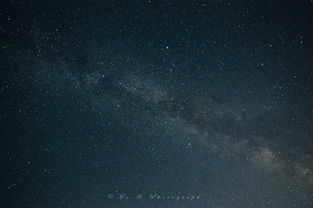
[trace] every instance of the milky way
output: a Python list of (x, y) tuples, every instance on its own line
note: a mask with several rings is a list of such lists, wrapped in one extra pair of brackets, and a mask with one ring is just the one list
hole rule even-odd
[[(312, 24), (308, 19), (312, 6), (310, 2), (294, 3), (271, 1), (266, 4), (258, 2), (211, 2), (139, 1), (132, 4), (123, 2), (63, 3), (53, 7), (51, 2), (46, 4), (8, 2), (2, 14), (4, 20), (1, 54), (1, 93), (4, 98), (1, 102), (1, 118), (4, 134), (1, 150), (2, 160), (6, 170), (2, 174), (5, 179), (1, 184), (4, 206), (51, 207), (192, 207), (197, 208), (222, 207), (297, 207), (310, 208), (313, 202), (312, 107), (312, 62), (308, 54), (312, 45)], [(130, 199), (116, 199), (119, 194), (126, 194)]]

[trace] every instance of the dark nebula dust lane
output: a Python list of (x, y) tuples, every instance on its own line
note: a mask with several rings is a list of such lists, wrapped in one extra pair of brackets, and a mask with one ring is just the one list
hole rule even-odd
[(5, 0), (1, 2), (0, 17), (0, 119), (1, 135), (0, 152), (1, 158), (0, 207), (23, 207), (138, 208), (311, 208), (313, 204), (313, 96), (313, 63), (312, 59), (313, 37), (313, 4), (310, 0), (288, 1), (275, 0), (263, 1), (178, 1), (174, 0), (96, 1), (69, 0), (65, 1), (21, 1)]

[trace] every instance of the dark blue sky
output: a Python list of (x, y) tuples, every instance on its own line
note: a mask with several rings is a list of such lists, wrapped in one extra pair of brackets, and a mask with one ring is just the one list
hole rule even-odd
[[(6, 1), (1, 1), (0, 18), (0, 92), (1, 160), (0, 207), (33, 207), (132, 208), (136, 207), (149, 208), (214, 208), (261, 208), (265, 207), (282, 208), (294, 207), (309, 208), (313, 206), (313, 190), (312, 93), (313, 3), (305, 0), (293, 1), (270, 0), (264, 1), (221, 0), (197, 1), (118, 1), (36, 1)], [(124, 194), (129, 198), (118, 199)], [(143, 199), (136, 199), (139, 194)]]

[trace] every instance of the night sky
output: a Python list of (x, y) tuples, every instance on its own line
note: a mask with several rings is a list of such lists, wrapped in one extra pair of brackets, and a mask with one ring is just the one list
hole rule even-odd
[(89, 0), (1, 0), (0, 5), (0, 174), (0, 207), (7, 208), (225, 208), (313, 208), (313, 2), (309, 0), (197, 0)]

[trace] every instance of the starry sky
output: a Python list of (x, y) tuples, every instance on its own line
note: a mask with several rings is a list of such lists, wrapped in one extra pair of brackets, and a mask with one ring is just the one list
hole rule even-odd
[[(0, 207), (56, 208), (236, 208), (313, 208), (313, 26), (313, 2), (309, 0), (248, 0), (91, 0), (47, 0), (43, 1), (1, 0), (0, 5), (0, 123), (1, 130), (0, 151), (1, 158)], [(150, 198), (154, 194), (162, 198)]]

